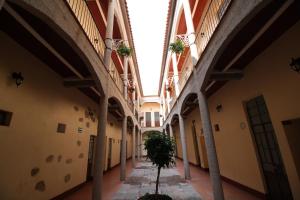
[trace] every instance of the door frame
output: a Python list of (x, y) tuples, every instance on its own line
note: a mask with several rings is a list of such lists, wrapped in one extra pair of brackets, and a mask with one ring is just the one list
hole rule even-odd
[(282, 155), (280, 147), (278, 143), (278, 139), (275, 131), (272, 118), (270, 114), (269, 109), (267, 105), (267, 102), (264, 95), (260, 93), (258, 94), (251, 96), (253, 97), (248, 97), (248, 99), (242, 101), (242, 105), (246, 120), (251, 139), (251, 142), (253, 146), (255, 153), (256, 160), (258, 165), (260, 176), (263, 184), (266, 197), (267, 197), (268, 193), (268, 187), (267, 182), (264, 171), (262, 166), (262, 162), (259, 154), (257, 145), (254, 133), (251, 126), (250, 117), (247, 110), (247, 102), (261, 96), (263, 97), (266, 108), (269, 115), (270, 120), (273, 127), (274, 131), (273, 135), (275, 139), (275, 145), (277, 146), (278, 150), (278, 155), (281, 160), (282, 168), (284, 170), (289, 186), (292, 197), (293, 197), (292, 191), (290, 185), (290, 184), (286, 171), (285, 163), (282, 158)]

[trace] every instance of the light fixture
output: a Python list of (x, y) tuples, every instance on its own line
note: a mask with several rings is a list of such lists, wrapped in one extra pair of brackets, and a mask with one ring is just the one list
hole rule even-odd
[(222, 104), (218, 104), (216, 107), (217, 112), (220, 112), (222, 109)]
[(21, 72), (16, 73), (18, 72), (13, 72), (12, 74), (12, 78), (15, 79), (15, 84), (16, 82), (17, 87), (21, 85), (23, 83), (24, 79), (24, 78), (21, 73)]
[(300, 73), (300, 57), (296, 58), (297, 59), (293, 58), (291, 59), (291, 63), (289, 64), (292, 70), (298, 73)]

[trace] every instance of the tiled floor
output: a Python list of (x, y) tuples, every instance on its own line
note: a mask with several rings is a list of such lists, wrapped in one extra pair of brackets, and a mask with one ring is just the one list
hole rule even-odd
[[(212, 200), (212, 194), (209, 176), (208, 172), (206, 172), (194, 166), (190, 165), (192, 179), (189, 181), (197, 192), (199, 192), (204, 200)], [(110, 171), (104, 174), (104, 178), (103, 199), (106, 200), (111, 200), (114, 194), (121, 188), (122, 182), (119, 181), (120, 168), (121, 167), (117, 166)], [(223, 187), (225, 195), (226, 200), (260, 200), (260, 199), (247, 192), (244, 191), (228, 183), (223, 182)], [(83, 188), (64, 199), (68, 200), (91, 200), (92, 183), (88, 183)], [(183, 164), (181, 160), (177, 160), (176, 168), (183, 177)], [(127, 160), (127, 175), (131, 174), (132, 168), (132, 164), (131, 160)]]
[[(103, 194), (103, 198), (104, 200), (108, 200), (112, 199), (112, 197), (120, 188), (122, 184), (120, 180), (120, 166), (117, 166), (112, 169), (104, 174), (103, 179), (103, 189), (104, 193)], [(91, 200), (92, 198), (92, 182), (90, 182), (83, 186), (80, 190), (79, 190), (64, 199), (66, 200)], [(126, 164), (126, 175), (130, 174), (132, 170), (132, 162), (131, 160), (127, 160)]]
[[(190, 171), (192, 179), (189, 181), (195, 189), (196, 191), (200, 193), (204, 200), (213, 200), (210, 180), (209, 173), (195, 166), (191, 165), (190, 166)], [(223, 181), (223, 184), (222, 182), (225, 198), (227, 200), (259, 200), (261, 199), (251, 194), (250, 193), (240, 189), (235, 186)], [(183, 163), (182, 161), (177, 159), (176, 162), (176, 166), (178, 170), (183, 177), (184, 174), (184, 170)]]
[[(152, 163), (148, 161), (139, 163), (121, 187), (119, 191), (113, 196), (113, 200), (135, 200), (142, 196), (144, 196), (146, 193), (153, 194), (155, 193), (155, 189), (157, 176), (157, 167), (152, 165)], [(190, 183), (186, 182), (175, 167), (161, 169), (159, 186), (158, 193), (163, 194), (170, 196), (174, 200), (202, 200), (200, 196), (191, 185)]]

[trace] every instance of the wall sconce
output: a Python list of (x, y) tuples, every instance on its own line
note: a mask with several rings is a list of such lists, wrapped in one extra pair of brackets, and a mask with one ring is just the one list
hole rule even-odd
[(12, 78), (15, 79), (15, 84), (16, 82), (17, 87), (21, 85), (23, 83), (24, 79), (24, 78), (21, 73), (21, 72), (16, 73), (18, 72), (13, 72), (12, 74)]
[(292, 70), (298, 73), (300, 72), (300, 57), (299, 57), (296, 59), (292, 58), (291, 61), (291, 63), (289, 64)]
[(216, 107), (217, 112), (220, 112), (222, 109), (222, 104), (218, 104)]

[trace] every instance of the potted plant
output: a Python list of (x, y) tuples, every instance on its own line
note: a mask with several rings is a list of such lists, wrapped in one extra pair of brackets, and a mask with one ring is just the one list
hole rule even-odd
[(167, 88), (166, 88), (168, 92), (171, 92), (172, 88), (171, 86), (167, 86)]
[(178, 38), (175, 42), (171, 43), (169, 48), (171, 51), (172, 52), (178, 54), (179, 54), (183, 53), (185, 46), (183, 42), (179, 39)]
[(127, 57), (131, 55), (132, 50), (129, 46), (128, 48), (123, 42), (122, 44), (120, 44), (117, 50), (117, 52), (120, 56), (124, 56)]
[(139, 200), (172, 200), (172, 198), (167, 195), (159, 194), (158, 193), (159, 180), (160, 176), (161, 168), (169, 167), (170, 165), (175, 163), (174, 156), (175, 148), (175, 144), (174, 140), (167, 135), (158, 131), (153, 131), (149, 132), (148, 136), (145, 141), (145, 149), (147, 152), (147, 158), (151, 160), (152, 163), (158, 167), (156, 186), (155, 194), (147, 194), (139, 198)]
[(130, 93), (132, 93), (136, 90), (135, 89), (134, 87), (129, 87), (129, 89), (128, 89)]

